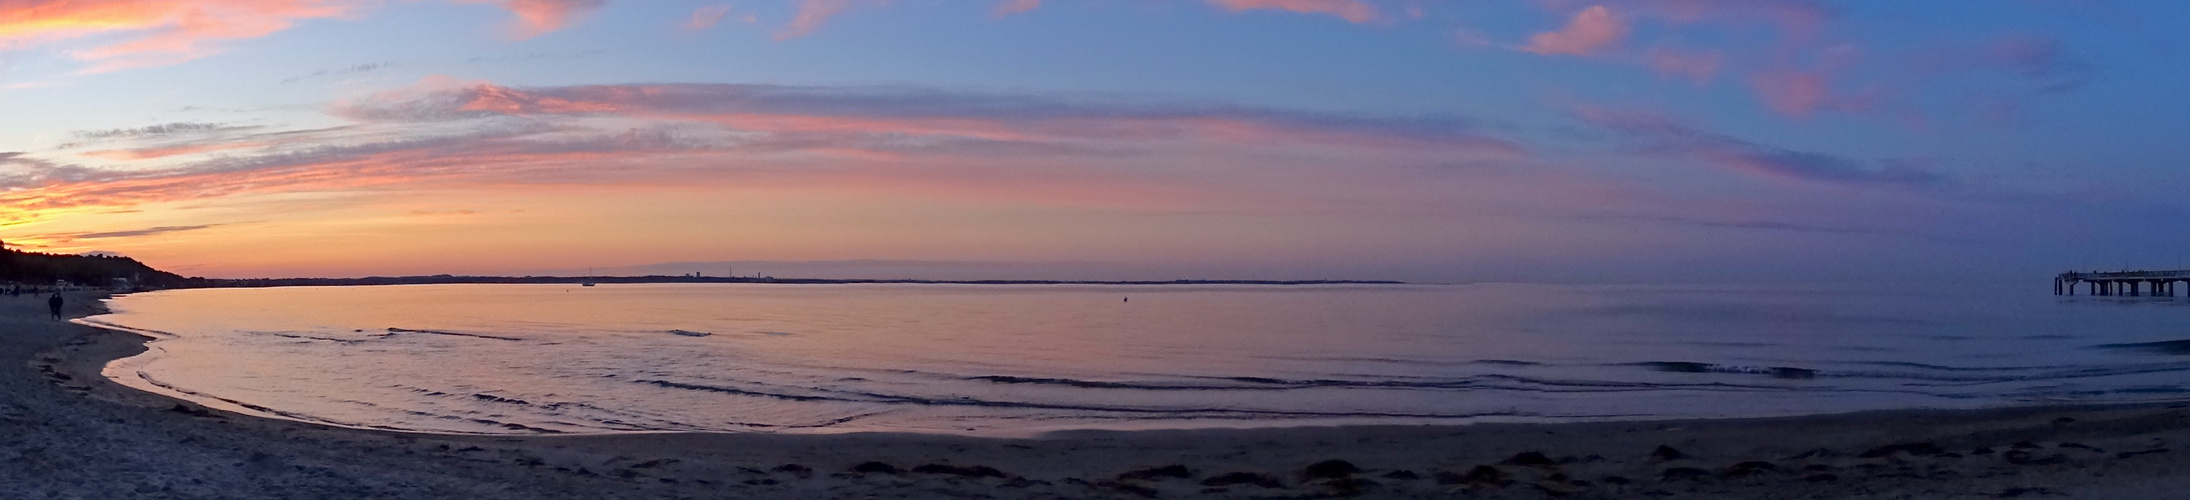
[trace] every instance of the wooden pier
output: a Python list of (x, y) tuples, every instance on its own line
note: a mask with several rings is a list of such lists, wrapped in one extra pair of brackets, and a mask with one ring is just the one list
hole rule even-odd
[(2068, 272), (2057, 275), (2054, 281), (2054, 295), (2076, 295), (2078, 284), (2089, 284), (2089, 296), (2136, 296), (2175, 297), (2178, 282), (2190, 283), (2190, 269), (2167, 271), (2076, 272)]

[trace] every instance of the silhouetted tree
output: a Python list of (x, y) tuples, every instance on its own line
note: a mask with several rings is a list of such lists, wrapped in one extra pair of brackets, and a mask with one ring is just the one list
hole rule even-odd
[(136, 287), (167, 288), (190, 286), (200, 279), (184, 277), (155, 269), (128, 257), (105, 255), (72, 255), (17, 251), (4, 248), (4, 243), (0, 243), (0, 281), (36, 285), (49, 285), (61, 280), (81, 285), (104, 287), (115, 283), (115, 279), (126, 279)]

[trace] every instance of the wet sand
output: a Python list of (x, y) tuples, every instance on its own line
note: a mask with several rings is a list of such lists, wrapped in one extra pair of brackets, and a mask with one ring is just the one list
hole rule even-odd
[[(327, 427), (216, 411), (125, 387), (98, 376), (106, 362), (143, 351), (143, 337), (47, 319), (42, 297), (0, 297), (0, 477), (10, 498), (1304, 498), (1347, 496), (1389, 498), (2177, 498), (2190, 486), (2190, 404), (2011, 408), (1973, 411), (1898, 411), (1771, 419), (1560, 424), (1509, 424), (1060, 433), (1025, 440), (901, 434), (794, 435), (711, 434), (503, 437), (430, 435)], [(71, 316), (92, 315), (93, 296), (71, 295)]]

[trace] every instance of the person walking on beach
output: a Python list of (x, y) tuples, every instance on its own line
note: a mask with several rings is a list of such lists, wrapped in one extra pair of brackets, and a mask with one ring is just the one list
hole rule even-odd
[(61, 312), (64, 304), (64, 300), (59, 292), (55, 292), (47, 301), (53, 317), (57, 320), (61, 319)]

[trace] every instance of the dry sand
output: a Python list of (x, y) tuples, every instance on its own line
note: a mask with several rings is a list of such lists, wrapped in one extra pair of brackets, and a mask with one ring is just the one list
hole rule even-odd
[[(510, 437), (450, 436), (344, 429), (218, 412), (120, 386), (97, 375), (105, 362), (142, 351), (143, 338), (44, 318), (42, 297), (0, 297), (0, 498), (1219, 498), (1911, 498), (2185, 498), (2190, 490), (2190, 412), (2182, 405), (2035, 407), (1974, 411), (1898, 411), (1777, 419), (1563, 424), (1508, 424), (1064, 433), (1029, 440), (893, 434), (809, 435), (706, 434)], [(90, 314), (91, 296), (71, 296), (72, 315)]]

